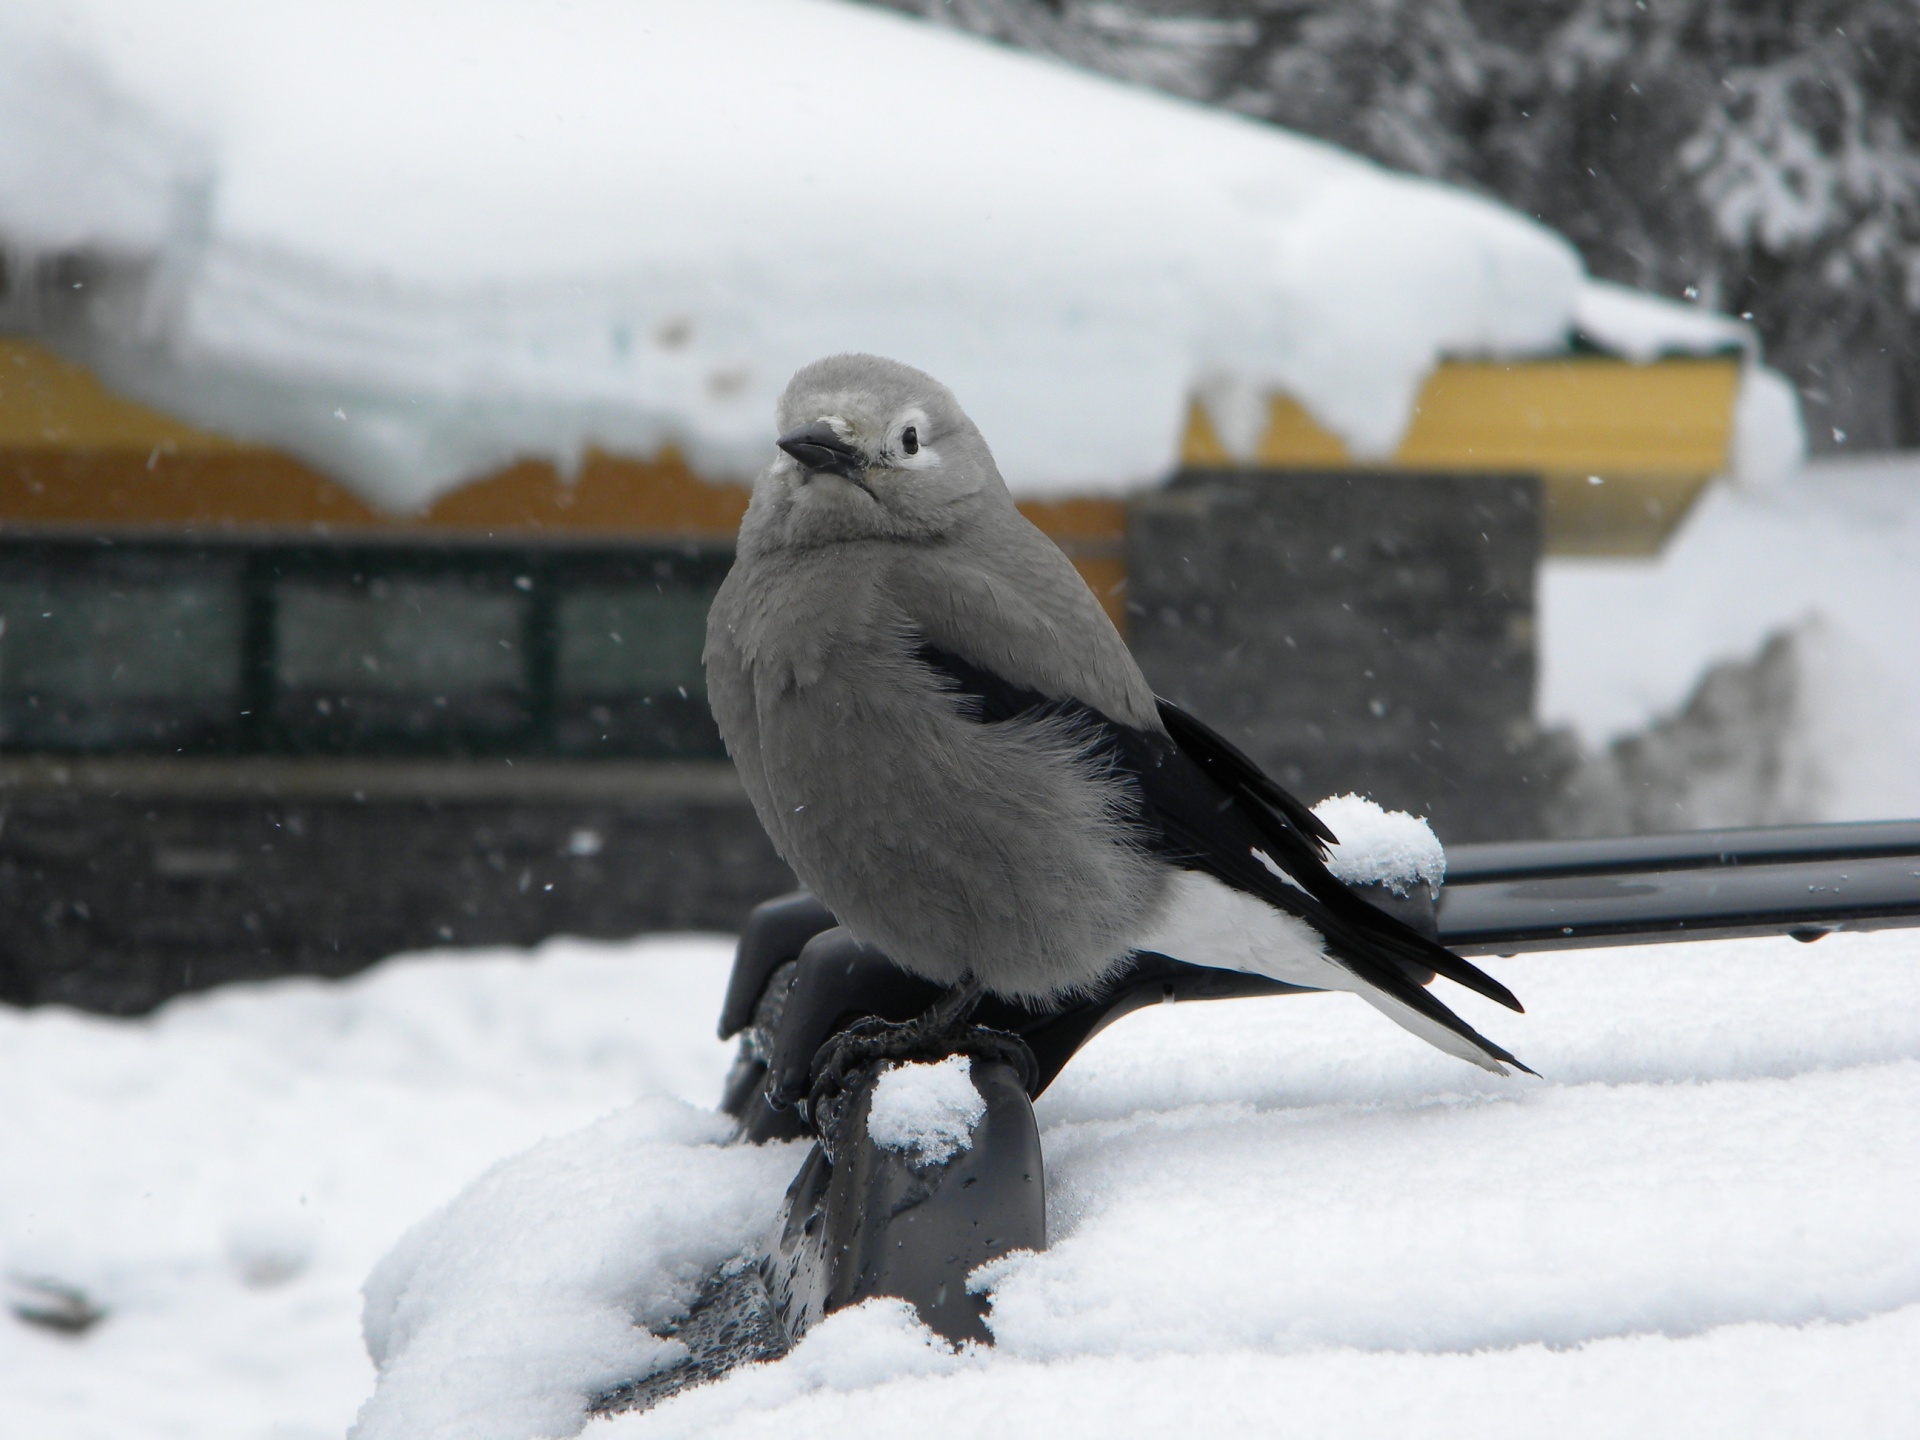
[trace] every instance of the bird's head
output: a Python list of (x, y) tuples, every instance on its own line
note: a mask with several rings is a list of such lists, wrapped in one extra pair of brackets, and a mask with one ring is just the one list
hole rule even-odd
[(1006, 497), (1006, 490), (984, 440), (945, 386), (909, 366), (875, 356), (848, 353), (813, 362), (796, 373), (779, 401), (777, 455), (756, 488), (755, 509), (761, 511), (761, 534), (796, 548), (870, 538), (923, 542), (945, 537), (976, 508)]

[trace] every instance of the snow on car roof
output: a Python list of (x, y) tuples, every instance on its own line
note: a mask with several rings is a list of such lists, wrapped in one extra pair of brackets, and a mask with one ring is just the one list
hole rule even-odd
[(528, 454), (572, 464), (588, 444), (643, 454), (674, 442), (709, 474), (748, 472), (765, 460), (772, 400), (793, 368), (824, 353), (861, 348), (904, 358), (948, 381), (981, 424), (1017, 492), (1124, 490), (1171, 468), (1187, 394), (1225, 386), (1290, 392), (1361, 458), (1391, 453), (1425, 375), (1442, 356), (1560, 353), (1574, 333), (1633, 355), (1724, 350), (1745, 328), (1672, 303), (1596, 290), (1570, 244), (1525, 216), (1465, 192), (1390, 172), (1321, 143), (865, 7), (824, 0), (586, 0), (562, 7), (498, 1), (23, 0), (0, 13), (0, 233), (17, 267), (63, 252), (93, 257), (78, 295), (58, 286), (13, 320), (90, 363), (116, 388), (207, 427), (291, 449), (391, 508), (417, 507), (461, 481)]
[[(1554, 954), (1501, 967), (1526, 993), (1528, 1054), (1549, 1078), (1499, 1081), (1421, 1045), (1350, 997), (1324, 995), (1150, 1007), (1101, 1033), (1040, 1102), (1051, 1243), (984, 1272), (997, 1346), (950, 1351), (895, 1301), (839, 1312), (778, 1365), (748, 1367), (644, 1415), (585, 1425), (588, 1438), (981, 1434), (1450, 1436), (1907, 1435), (1920, 1397), (1913, 1256), (1920, 1253), (1920, 1127), (1894, 1120), (1920, 1103), (1912, 932), (1828, 936), (1813, 985), (1804, 947), (1783, 937)], [(34, 1278), (79, 1289), (108, 1313), (83, 1340), (0, 1319), (0, 1431), (17, 1436), (342, 1436), (363, 1404), (356, 1436), (516, 1440), (581, 1431), (587, 1396), (673, 1353), (654, 1333), (684, 1308), (704, 1270), (763, 1242), (805, 1146), (719, 1144), (730, 1124), (712, 1111), (732, 1054), (712, 1033), (732, 947), (715, 937), (399, 957), (342, 984), (302, 978), (224, 987), (133, 1019), (0, 1007), (0, 1087), (29, 1101), (0, 1108), (0, 1289)]]

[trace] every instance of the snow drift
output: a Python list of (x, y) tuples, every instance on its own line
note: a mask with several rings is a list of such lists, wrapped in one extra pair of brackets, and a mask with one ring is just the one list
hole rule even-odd
[[(1016, 1416), (1035, 1427), (1114, 1434), (1567, 1435), (1907, 1435), (1919, 1399), (1920, 1129), (1887, 1121), (1920, 1105), (1920, 951), (1911, 932), (1555, 954), (1501, 965), (1528, 1003), (1527, 1044), (1546, 1081), (1496, 1080), (1437, 1053), (1338, 995), (1152, 1008), (1105, 1031), (1038, 1105), (1048, 1163), (1051, 1251), (1007, 1260), (987, 1275), (997, 1348), (955, 1354), (885, 1301), (828, 1319), (789, 1357), (585, 1432), (603, 1436), (971, 1435)], [(363, 1435), (564, 1435), (584, 1423), (584, 1390), (615, 1363), (650, 1364), (664, 1344), (617, 1322), (620, 1309), (654, 1322), (777, 1201), (800, 1147), (720, 1148), (712, 1112), (729, 1056), (712, 1034), (731, 946), (714, 937), (396, 960), (344, 984), (287, 980), (186, 997), (141, 1020), (0, 1010), (0, 1271), (78, 1286), (107, 1316), (79, 1338), (0, 1319), (0, 1433), (92, 1440), (339, 1440), (364, 1405)], [(299, 1231), (306, 1263), (270, 1279), (247, 1261), (248, 1236)], [(369, 1332), (389, 1368), (378, 1394), (359, 1325), (368, 1271)]]
[(1568, 833), (1610, 833), (1703, 826), (1877, 819), (1920, 815), (1920, 546), (1920, 455), (1816, 460), (1798, 481), (1769, 489), (1721, 489), (1707, 494), (1656, 561), (1548, 558), (1540, 576), (1541, 719), (1574, 730), (1590, 755), (1576, 786), (1601, 802), (1568, 819)]
[(1119, 486), (1157, 477), (1171, 465), (1186, 394), (1287, 390), (1364, 457), (1391, 451), (1426, 372), (1443, 356), (1556, 354), (1575, 332), (1636, 358), (1752, 346), (1737, 322), (1587, 281), (1572, 247), (1528, 218), (1464, 192), (1388, 172), (1320, 143), (863, 7), (820, 0), (587, 0), (562, 7), (503, 0), (299, 0), (266, 8), (236, 0), (19, 0), (0, 11), (0, 237), (19, 276), (0, 323), (44, 335), (125, 392), (214, 429), (290, 449), (398, 509), (522, 454), (572, 462), (587, 444), (644, 453), (672, 440), (711, 473), (758, 468), (773, 398), (791, 370), (823, 353), (856, 348), (902, 357), (953, 384), (1022, 491)]

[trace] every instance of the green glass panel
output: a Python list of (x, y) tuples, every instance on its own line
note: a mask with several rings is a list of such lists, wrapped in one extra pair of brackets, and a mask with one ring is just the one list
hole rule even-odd
[(239, 702), (243, 617), (234, 565), (190, 557), (162, 564), (119, 563), (81, 561), (0, 579), (0, 734), (8, 744), (89, 749), (197, 744), (235, 721)]
[(697, 591), (582, 586), (568, 591), (560, 600), (558, 684), (562, 696), (705, 693), (701, 657), (710, 595)]
[(301, 581), (283, 582), (277, 593), (277, 677), (283, 687), (302, 690), (420, 694), (501, 687), (516, 688), (522, 683), (523, 597), (486, 588), (460, 576), (377, 578), (361, 586)]
[(528, 597), (481, 576), (446, 573), (376, 575), (371, 578), (289, 577), (274, 588), (273, 719), (283, 742), (297, 749), (377, 753), (389, 749), (457, 752), (473, 745), (489, 748), (512, 742), (529, 725), (531, 711), (525, 650)]

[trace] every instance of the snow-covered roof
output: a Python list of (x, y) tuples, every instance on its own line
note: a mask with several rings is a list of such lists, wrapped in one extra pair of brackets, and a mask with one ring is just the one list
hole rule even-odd
[(709, 473), (748, 473), (765, 460), (772, 401), (792, 369), (824, 353), (858, 348), (898, 356), (947, 380), (983, 426), (1015, 488), (1029, 494), (1139, 484), (1171, 467), (1187, 394), (1219, 383), (1290, 392), (1360, 457), (1390, 454), (1425, 375), (1443, 355), (1521, 356), (1562, 351), (1576, 333), (1633, 357), (1750, 345), (1738, 322), (1591, 283), (1569, 244), (1527, 217), (1467, 193), (1389, 172), (1317, 142), (864, 7), (827, 0), (582, 0), (566, 5), (484, 0), (12, 0), (0, 13), (0, 234), (19, 273), (37, 257), (81, 251), (94, 261), (11, 305), (13, 325), (46, 335), (130, 395), (211, 428), (289, 448), (397, 509), (521, 455), (571, 462), (587, 444), (644, 454), (671, 440)]

